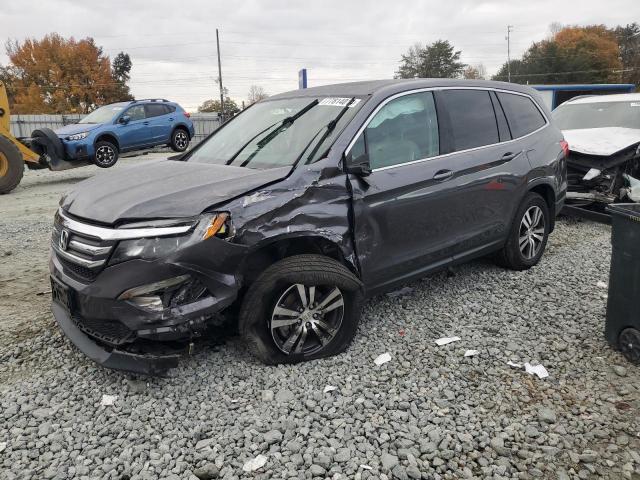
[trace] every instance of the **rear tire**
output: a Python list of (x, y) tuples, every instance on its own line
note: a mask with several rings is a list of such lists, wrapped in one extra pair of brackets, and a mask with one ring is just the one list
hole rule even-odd
[(633, 364), (640, 365), (640, 331), (633, 328), (625, 328), (620, 334), (618, 342), (619, 342), (619, 347), (624, 356)]
[(0, 194), (5, 194), (11, 192), (20, 182), (24, 173), (24, 162), (21, 154), (18, 148), (9, 140), (5, 136), (0, 136)]
[(189, 145), (190, 140), (188, 132), (182, 128), (176, 128), (173, 132), (171, 136), (171, 141), (170, 145), (173, 151), (178, 152), (182, 152), (186, 151)]
[(543, 197), (536, 193), (529, 191), (517, 211), (506, 242), (502, 249), (496, 255), (496, 262), (503, 267), (518, 271), (526, 270), (538, 264), (544, 252), (548, 238), (551, 221), (548, 207)]
[(330, 258), (319, 255), (305, 254), (286, 258), (277, 262), (265, 270), (250, 287), (243, 301), (239, 317), (239, 330), (251, 353), (266, 364), (290, 364), (335, 355), (345, 350), (354, 338), (359, 321), (362, 296), (362, 285), (356, 276), (340, 263)]
[(110, 142), (106, 141), (98, 141), (95, 146), (94, 162), (98, 167), (103, 168), (109, 168), (116, 164), (118, 160), (119, 156), (119, 152), (117, 147)]

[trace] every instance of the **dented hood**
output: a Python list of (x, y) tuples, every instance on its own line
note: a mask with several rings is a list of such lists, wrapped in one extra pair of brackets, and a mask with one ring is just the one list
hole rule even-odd
[(597, 128), (581, 129), (563, 130), (563, 134), (569, 145), (570, 150), (576, 152), (589, 155), (609, 156), (634, 145), (640, 143), (640, 129), (625, 128), (619, 127), (607, 127), (605, 128)]
[(113, 224), (120, 220), (171, 218), (189, 217), (200, 214), (207, 208), (283, 178), (289, 173), (290, 167), (261, 170), (228, 166), (165, 160), (116, 170), (95, 176), (79, 184), (63, 198), (62, 208), (74, 216), (106, 224)]

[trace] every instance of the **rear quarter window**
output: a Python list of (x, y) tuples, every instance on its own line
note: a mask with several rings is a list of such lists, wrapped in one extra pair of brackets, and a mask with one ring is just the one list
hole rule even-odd
[(458, 151), (499, 143), (499, 135), (497, 123), (489, 92), (485, 90), (457, 90), (453, 89), (438, 91), (438, 111), (443, 110), (447, 116), (452, 139), (451, 150)]
[(506, 115), (513, 138), (518, 138), (528, 134), (540, 128), (546, 124), (546, 120), (538, 108), (531, 99), (527, 96), (498, 92), (497, 95)]

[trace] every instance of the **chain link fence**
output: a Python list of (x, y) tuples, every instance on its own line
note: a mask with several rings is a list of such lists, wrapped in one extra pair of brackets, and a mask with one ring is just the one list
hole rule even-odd
[[(49, 128), (53, 130), (69, 124), (77, 123), (84, 115), (78, 114), (68, 114), (66, 115), (12, 115), (10, 119), (10, 126), (12, 134), (17, 137), (29, 137), (34, 130), (42, 128)], [(191, 143), (192, 146), (199, 142), (219, 127), (220, 123), (217, 113), (209, 114), (197, 113), (199, 114), (192, 114), (190, 118), (194, 122), (195, 135)]]

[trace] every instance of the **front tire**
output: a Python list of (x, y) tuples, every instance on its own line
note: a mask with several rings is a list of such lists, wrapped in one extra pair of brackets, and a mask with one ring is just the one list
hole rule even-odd
[(117, 147), (110, 142), (106, 141), (98, 141), (95, 147), (94, 162), (98, 167), (103, 168), (109, 168), (115, 165), (118, 160), (119, 156), (119, 152)]
[(184, 152), (188, 148), (190, 139), (187, 131), (182, 128), (176, 128), (172, 134), (171, 138), (171, 142), (170, 147), (176, 152)]
[(640, 365), (640, 331), (634, 328), (626, 328), (620, 333), (618, 341), (619, 343), (619, 347), (624, 356), (633, 364)]
[(319, 255), (304, 254), (286, 258), (277, 262), (265, 270), (250, 287), (242, 304), (239, 320), (240, 333), (252, 354), (266, 364), (295, 363), (335, 355), (345, 350), (354, 338), (359, 321), (362, 296), (362, 284), (347, 268), (335, 260)]
[(536, 193), (530, 191), (526, 196), (518, 209), (507, 240), (502, 249), (497, 253), (496, 258), (497, 263), (507, 268), (518, 271), (526, 270), (538, 264), (544, 252), (548, 238), (551, 221), (548, 207), (543, 197)]

